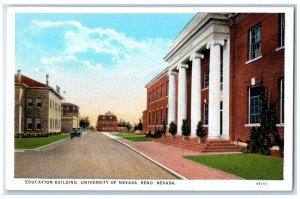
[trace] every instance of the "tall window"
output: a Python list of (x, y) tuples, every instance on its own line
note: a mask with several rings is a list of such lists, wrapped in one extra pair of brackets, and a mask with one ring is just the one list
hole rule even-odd
[(38, 108), (42, 107), (42, 99), (41, 98), (37, 98), (36, 101), (36, 107)]
[(149, 112), (148, 116), (149, 114), (148, 119), (149, 125), (151, 125), (151, 112)]
[(155, 101), (156, 99), (156, 94), (154, 89), (153, 92), (153, 96), (152, 101)]
[(35, 122), (36, 120), (36, 130), (41, 130), (41, 119), (40, 118), (36, 118)]
[(161, 109), (160, 120), (161, 118), (161, 124), (163, 124), (163, 109)]
[(284, 79), (283, 77), (280, 81), (280, 92), (281, 90), (280, 97), (280, 104), (281, 108), (280, 111), (281, 119), (281, 123), (284, 123)]
[(168, 124), (168, 108), (166, 108), (166, 124)]
[(159, 110), (156, 110), (156, 123), (154, 124), (158, 125), (159, 123)]
[(249, 100), (250, 104), (249, 107), (250, 123), (260, 123), (261, 109), (261, 101), (262, 89), (262, 85), (257, 85), (250, 87), (249, 96)]
[(156, 124), (155, 123), (155, 111), (153, 109), (152, 116), (152, 125)]
[(208, 113), (209, 115), (208, 108), (208, 103), (204, 103), (204, 124), (207, 125), (208, 125)]
[(223, 63), (221, 60), (220, 69), (220, 83), (223, 83)]
[(32, 107), (33, 106), (33, 102), (32, 98), (28, 98), (27, 101), (27, 107)]
[(27, 130), (32, 130), (33, 129), (33, 125), (32, 121), (33, 123), (32, 118), (27, 118), (26, 125), (27, 123)]
[(166, 96), (168, 96), (169, 83), (169, 81), (167, 81), (166, 86)]
[(149, 92), (148, 95), (148, 103), (152, 102), (151, 101), (151, 92)]
[(259, 25), (254, 28), (250, 30), (250, 36), (249, 51), (250, 53), (249, 58), (250, 60), (260, 56), (261, 54), (261, 29), (260, 25)]
[(285, 45), (285, 15), (286, 14), (282, 13), (280, 15), (280, 27), (279, 34), (280, 32), (279, 36), (280, 34), (279, 43), (279, 47), (281, 47)]
[(164, 96), (164, 85), (161, 85), (161, 98), (165, 97)]
[(156, 90), (157, 96), (157, 101), (159, 98), (159, 90), (158, 86)]
[(208, 88), (209, 86), (209, 71), (208, 70), (204, 72), (204, 88)]

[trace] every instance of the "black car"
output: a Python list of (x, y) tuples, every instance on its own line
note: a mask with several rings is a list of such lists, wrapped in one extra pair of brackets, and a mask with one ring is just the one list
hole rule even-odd
[(82, 129), (80, 128), (73, 128), (71, 134), (70, 133), (71, 139), (75, 137), (81, 137), (82, 135)]

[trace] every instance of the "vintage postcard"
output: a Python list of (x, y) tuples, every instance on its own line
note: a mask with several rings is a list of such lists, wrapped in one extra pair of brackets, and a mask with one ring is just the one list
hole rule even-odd
[(5, 187), (8, 191), (25, 190), (88, 190), (171, 191), (293, 191), (293, 141), (294, 49), (294, 7), (145, 7), (57, 6), (53, 7), (27, 6), (7, 6), (4, 10), (6, 28), (4, 34), (6, 44), (4, 61), (5, 114)]

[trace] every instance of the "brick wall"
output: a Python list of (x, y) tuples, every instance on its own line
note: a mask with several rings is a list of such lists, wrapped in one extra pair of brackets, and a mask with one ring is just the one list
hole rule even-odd
[[(248, 94), (249, 90), (249, 86), (251, 86), (251, 79), (255, 77), (255, 84), (260, 83), (262, 79), (269, 94), (277, 103), (277, 118), (279, 118), (280, 92), (278, 80), (284, 76), (284, 49), (277, 51), (279, 34), (279, 14), (250, 14), (239, 22), (230, 27), (231, 40), (230, 55), (230, 77), (231, 81), (230, 86), (230, 134), (232, 140), (240, 139), (246, 141), (249, 137), (249, 133), (252, 128), (247, 126), (249, 118), (248, 114), (249, 110)], [(262, 58), (247, 64), (246, 63), (249, 59), (249, 52), (248, 48), (249, 38), (249, 30), (259, 24), (261, 25), (261, 50)], [(283, 137), (283, 128), (279, 128), (281, 135)]]
[[(147, 128), (146, 132), (154, 132), (155, 130), (155, 126), (158, 128), (162, 128), (162, 122), (165, 121), (167, 125), (167, 115), (168, 99), (167, 86), (169, 78), (168, 77), (167, 73), (166, 73), (163, 75), (156, 81), (147, 88)], [(153, 91), (157, 92), (158, 89), (158, 96), (154, 97), (153, 96)], [(150, 94), (152, 97), (150, 103), (149, 100)], [(163, 94), (162, 96), (161, 92), (163, 86)], [(152, 121), (154, 116), (154, 124)], [(154, 111), (154, 115), (152, 114)], [(158, 110), (158, 115), (157, 113)], [(162, 115), (161, 113), (162, 110)], [(149, 115), (150, 112), (150, 117)]]

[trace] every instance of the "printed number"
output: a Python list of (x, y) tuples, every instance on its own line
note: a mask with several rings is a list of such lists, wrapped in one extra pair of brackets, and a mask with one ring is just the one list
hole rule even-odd
[(257, 182), (256, 185), (261, 186), (266, 186), (268, 184), (265, 182)]

